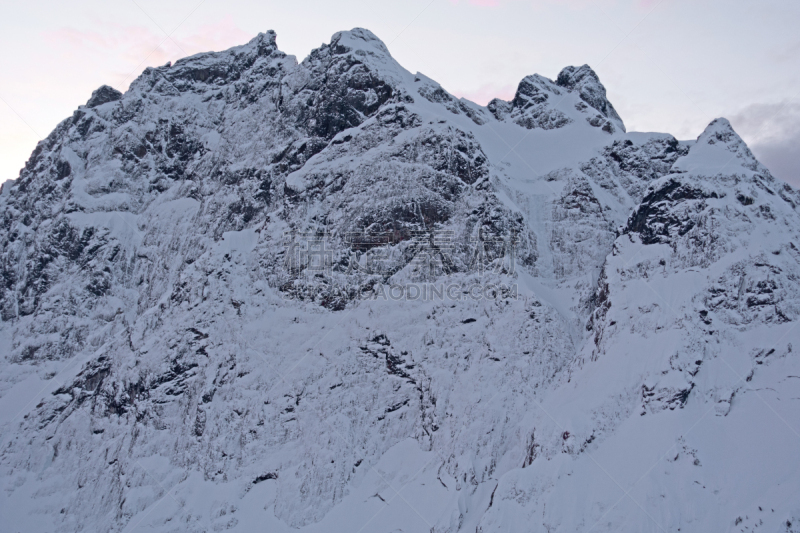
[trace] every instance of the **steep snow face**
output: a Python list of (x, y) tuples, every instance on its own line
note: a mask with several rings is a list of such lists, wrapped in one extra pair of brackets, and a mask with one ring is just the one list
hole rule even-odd
[(724, 118), (714, 121), (673, 167), (673, 172), (653, 182), (616, 240), (606, 261), (587, 326), (593, 337), (581, 348), (570, 369), (571, 385), (561, 385), (543, 400), (531, 423), (530, 454), (545, 458), (499, 480), (492, 507), (481, 521), (482, 530), (520, 529), (533, 521), (558, 530), (754, 530), (791, 531), (796, 518), (797, 473), (797, 429), (800, 418), (791, 398), (796, 397), (797, 333), (794, 327), (800, 315), (800, 289), (797, 283), (798, 251), (797, 192), (776, 180), (755, 160)]
[(105, 85), (37, 147), (19, 178), (0, 192), (0, 341), (5, 348), (1, 364), (0, 513), (11, 531), (209, 531), (483, 531), (794, 531), (800, 523), (798, 320), (800, 316), (800, 194), (771, 176), (724, 119), (715, 120), (696, 141), (682, 142), (667, 134), (628, 133), (590, 67), (566, 67), (554, 82), (536, 74), (523, 79), (512, 102), (494, 100), (485, 108), (451, 95), (432, 79), (404, 70), (370, 31), (340, 32), (301, 63), (279, 51), (272, 31), (225, 52), (201, 54), (144, 72), (123, 95)]

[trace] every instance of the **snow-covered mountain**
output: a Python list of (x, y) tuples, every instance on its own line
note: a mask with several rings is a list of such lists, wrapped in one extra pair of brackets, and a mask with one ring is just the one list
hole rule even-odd
[(554, 81), (535, 74), (522, 80), (513, 101), (493, 100), (486, 108), (452, 96), (432, 79), (404, 70), (374, 34), (360, 29), (338, 33), (301, 63), (279, 51), (272, 31), (225, 52), (201, 54), (143, 72), (124, 95), (104, 85), (38, 145), (18, 178), (0, 193), (0, 345), (4, 346), (0, 371), (0, 520), (3, 531), (106, 531), (435, 532), (610, 531), (621, 532), (800, 531), (800, 193), (769, 175), (724, 118), (713, 121), (696, 141), (679, 141), (667, 134), (629, 133), (590, 67), (566, 67)]

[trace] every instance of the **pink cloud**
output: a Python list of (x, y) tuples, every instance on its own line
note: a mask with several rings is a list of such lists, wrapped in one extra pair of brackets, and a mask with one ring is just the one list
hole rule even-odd
[(600, 4), (602, 6), (606, 6), (615, 4), (617, 0), (542, 0), (534, 0), (534, 5), (546, 3), (565, 6), (571, 9), (582, 9)]
[(72, 28), (61, 28), (56, 30), (50, 31), (43, 34), (46, 40), (52, 44), (68, 44), (74, 46), (81, 46), (87, 44), (92, 44), (98, 46), (109, 46), (109, 42), (108, 37), (94, 31), (77, 30)]
[[(590, 7), (599, 5), (608, 7), (619, 4), (621, 0), (527, 0), (534, 7), (540, 7), (544, 4), (557, 5), (561, 5), (573, 9), (584, 9)], [(482, 7), (497, 8), (511, 0), (464, 0), (465, 4)], [(649, 9), (660, 3), (666, 3), (668, 0), (622, 0), (623, 3), (632, 3), (634, 7)], [(462, 0), (449, 0), (452, 5), (458, 5), (462, 3)]]
[[(483, 7), (498, 7), (500, 4), (500, 0), (467, 0), (467, 4)], [(461, 0), (450, 0), (450, 3), (454, 5), (458, 5)]]
[(71, 28), (63, 28), (43, 33), (44, 38), (58, 50), (71, 55), (83, 57), (88, 61), (117, 65), (124, 65), (123, 69), (128, 72), (116, 72), (110, 75), (109, 83), (123, 90), (146, 66), (159, 66), (186, 56), (208, 51), (220, 51), (246, 42), (254, 36), (237, 27), (231, 16), (226, 16), (215, 23), (199, 26), (195, 32), (186, 34), (179, 30), (169, 38), (160, 30), (139, 25), (123, 25), (105, 22), (96, 24), (105, 31), (82, 30)]

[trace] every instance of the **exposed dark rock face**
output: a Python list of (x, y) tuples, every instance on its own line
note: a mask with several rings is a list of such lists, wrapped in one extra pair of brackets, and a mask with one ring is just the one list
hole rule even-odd
[(115, 89), (106, 85), (103, 85), (92, 93), (91, 97), (87, 102), (86, 106), (90, 108), (96, 107), (103, 104), (120, 100), (122, 96), (122, 93)]
[(696, 226), (698, 220), (690, 214), (702, 212), (706, 207), (705, 199), (720, 197), (713, 191), (705, 191), (701, 188), (682, 183), (677, 178), (673, 178), (660, 185), (644, 197), (641, 204), (631, 216), (625, 231), (639, 233), (644, 244), (652, 244), (662, 242), (667, 243), (671, 242), (671, 237), (685, 235)]

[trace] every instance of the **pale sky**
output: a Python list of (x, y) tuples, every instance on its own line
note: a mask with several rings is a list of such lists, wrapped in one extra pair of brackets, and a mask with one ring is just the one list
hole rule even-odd
[(484, 104), (494, 97), (511, 98), (520, 79), (535, 72), (554, 79), (563, 66), (589, 64), (599, 75), (629, 131), (661, 131), (686, 139), (695, 138), (714, 117), (728, 117), (756, 154), (777, 176), (800, 187), (800, 1), (794, 0), (327, 0), (115, 0), (89, 0), (21, 2), (2, 0), (0, 75), (0, 182), (15, 178), (38, 141), (88, 99), (93, 90), (105, 83), (123, 91), (146, 66), (157, 66), (186, 55), (243, 44), (260, 31), (276, 30), (280, 49), (301, 60), (338, 30), (367, 27), (385, 42), (396, 59), (409, 70), (426, 74), (452, 93)]

